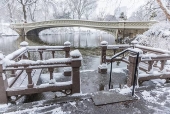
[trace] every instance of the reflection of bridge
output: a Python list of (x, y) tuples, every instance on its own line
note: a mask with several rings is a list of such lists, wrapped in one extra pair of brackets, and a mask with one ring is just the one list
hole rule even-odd
[(128, 37), (133, 37), (137, 34), (143, 33), (145, 31), (152, 25), (157, 22), (153, 21), (141, 22), (129, 22), (125, 21), (115, 22), (90, 21), (84, 20), (54, 20), (52, 21), (47, 21), (31, 23), (13, 24), (10, 25), (10, 27), (16, 31), (19, 35), (38, 35), (39, 32), (45, 29), (47, 29), (57, 27), (83, 27), (92, 28), (108, 32), (112, 34), (116, 37), (125, 37), (130, 36)]

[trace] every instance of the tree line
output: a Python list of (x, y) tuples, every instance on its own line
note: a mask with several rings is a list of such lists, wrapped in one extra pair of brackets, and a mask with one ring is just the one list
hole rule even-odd
[[(114, 14), (107, 14), (104, 9), (101, 11), (96, 15), (93, 13), (96, 9), (98, 4), (98, 0), (8, 0), (7, 6), (0, 10), (1, 15), (0, 19), (6, 20), (9, 22), (25, 22), (23, 23), (31, 22), (44, 21), (58, 19), (86, 19), (88, 20), (91, 16), (95, 16), (95, 20), (104, 21), (102, 20), (109, 21), (113, 21), (120, 20), (114, 16), (116, 15)], [(170, 12), (169, 14), (170, 6), (170, 0), (147, 0), (146, 4), (142, 6), (136, 11), (132, 13), (131, 17), (127, 18), (126, 13), (124, 12), (119, 12), (120, 14), (119, 18), (121, 18), (125, 20), (136, 21), (147, 21), (153, 19), (161, 21), (168, 20), (170, 20)], [(118, 6), (114, 11), (114, 13), (119, 10)], [(108, 0), (109, 3), (113, 2), (112, 0)], [(122, 1), (124, 0), (119, 0)]]

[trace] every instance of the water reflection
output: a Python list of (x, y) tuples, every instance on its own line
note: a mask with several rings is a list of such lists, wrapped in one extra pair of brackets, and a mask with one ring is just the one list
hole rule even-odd
[(104, 40), (108, 42), (110, 44), (115, 44), (115, 40), (113, 36), (109, 34), (98, 32), (100, 33), (76, 33), (72, 34), (68, 33), (64, 34), (48, 35), (42, 35), (38, 37), (39, 36), (22, 36), (24, 37), (18, 36), (1, 36), (0, 39), (0, 51), (2, 51), (5, 55), (10, 53), (18, 49), (19, 48), (19, 44), (23, 41), (27, 41), (31, 47), (31, 45), (63, 45), (65, 41), (69, 41), (71, 42), (71, 46), (77, 48), (95, 48), (100, 46), (100, 42)]
[(5, 53), (5, 55), (10, 53), (18, 49), (20, 41), (16, 41), (18, 40), (18, 36), (10, 36), (6, 37), (2, 36), (0, 38), (0, 50), (4, 55)]
[[(110, 43), (108, 44), (115, 44), (115, 40), (113, 36), (109, 34), (101, 34), (95, 33), (91, 34), (93, 33), (88, 34), (90, 33), (82, 34), (84, 33), (78, 34), (80, 33), (76, 33), (74, 34), (65, 34), (51, 35), (47, 35), (39, 36), (39, 39), (45, 43), (55, 45), (63, 45), (65, 41), (70, 41), (72, 45), (72, 47), (79, 48), (91, 48), (100, 46), (100, 42), (104, 40), (108, 42)], [(29, 37), (28, 39), (30, 39)]]

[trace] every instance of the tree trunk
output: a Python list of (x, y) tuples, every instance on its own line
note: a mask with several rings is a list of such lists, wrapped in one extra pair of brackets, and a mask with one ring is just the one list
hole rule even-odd
[(161, 0), (157, 0), (157, 2), (158, 4), (165, 14), (168, 20), (170, 21), (170, 16), (169, 11), (168, 13), (166, 6), (165, 8)]
[(27, 18), (26, 13), (26, 9), (25, 5), (23, 5), (23, 9), (24, 17), (24, 22), (27, 23)]

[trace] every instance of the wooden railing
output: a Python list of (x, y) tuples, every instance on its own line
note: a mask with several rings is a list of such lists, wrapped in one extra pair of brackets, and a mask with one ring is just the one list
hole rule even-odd
[[(81, 65), (81, 55), (79, 51), (77, 50), (70, 52), (70, 43), (66, 41), (65, 46), (26, 46), (22, 47), (16, 51), (8, 55), (4, 58), (3, 59), (3, 54), (1, 54), (0, 67), (0, 92), (1, 90), (0, 99), (0, 103), (7, 103), (8, 101), (8, 97), (13, 96), (23, 95), (37, 93), (49, 91), (61, 91), (66, 93), (67, 90), (70, 90), (70, 94), (73, 93), (79, 93), (80, 91), (80, 74), (79, 69)], [(52, 79), (54, 79), (53, 75), (54, 69), (59, 67), (71, 67), (72, 71), (71, 76), (72, 77), (70, 81), (64, 82), (56, 82)], [(48, 70), (50, 74), (50, 79), (52, 83), (38, 85), (36, 84), (41, 73), (42, 69), (44, 69), (44, 68), (48, 69)], [(29, 55), (30, 52), (39, 52), (40, 55), (40, 59), (35, 61), (34, 60), (30, 60)], [(65, 51), (65, 58), (56, 58), (54, 53), (56, 52), (54, 51)], [(51, 52), (52, 56), (52, 58), (50, 59), (44, 60), (42, 54), (46, 51)], [(22, 85), (17, 84), (24, 80), (27, 83), (21, 86)], [(8, 78), (13, 77), (9, 84)], [(8, 73), (11, 72), (11, 74)]]
[[(130, 49), (135, 49), (140, 52), (139, 61), (139, 69), (145, 73), (142, 73), (138, 74), (138, 81), (143, 81), (153, 79), (158, 79), (156, 78), (162, 79), (166, 79), (170, 78), (170, 72), (167, 68), (166, 70), (166, 64), (167, 60), (170, 60), (170, 51), (162, 50), (163, 49), (154, 48), (143, 46), (137, 44), (127, 45), (107, 45), (108, 43), (104, 41), (102, 42), (101, 43), (101, 60), (99, 68), (98, 66), (98, 71), (101, 73), (107, 73), (107, 67), (102, 67), (103, 63), (104, 64), (110, 63), (110, 58), (107, 57), (107, 50), (113, 50), (113, 55), (117, 54), (116, 53), (116, 50), (120, 50), (119, 51), (129, 48)], [(124, 57), (114, 59), (112, 62), (118, 61), (122, 61), (126, 63), (127, 63), (127, 68), (129, 71), (129, 73), (127, 81), (128, 86), (131, 86), (133, 82), (134, 70), (136, 62), (136, 55), (135, 57), (132, 53), (128, 53), (127, 55), (128, 59), (127, 59), (123, 56)]]

